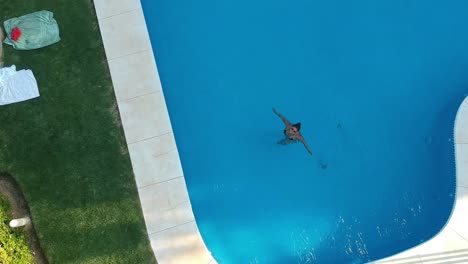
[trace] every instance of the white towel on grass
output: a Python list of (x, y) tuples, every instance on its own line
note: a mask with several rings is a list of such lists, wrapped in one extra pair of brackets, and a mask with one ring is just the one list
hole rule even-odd
[(36, 80), (31, 70), (24, 70), (16, 71), (15, 65), (8, 67), (0, 68), (0, 105), (5, 105), (9, 104), (23, 101), (38, 97), (39, 97), (39, 92)]

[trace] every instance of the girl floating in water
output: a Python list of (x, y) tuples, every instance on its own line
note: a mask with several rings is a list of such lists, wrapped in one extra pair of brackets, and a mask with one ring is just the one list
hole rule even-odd
[(311, 151), (306, 142), (299, 131), (300, 131), (301, 127), (301, 123), (299, 122), (295, 124), (292, 124), (274, 108), (273, 107), (273, 112), (279, 117), (281, 118), (284, 123), (286, 127), (283, 131), (285, 135), (285, 139), (280, 140), (278, 143), (284, 145), (293, 143), (297, 143), (298, 141), (302, 142), (307, 151), (312, 155), (313, 155), (312, 151)]

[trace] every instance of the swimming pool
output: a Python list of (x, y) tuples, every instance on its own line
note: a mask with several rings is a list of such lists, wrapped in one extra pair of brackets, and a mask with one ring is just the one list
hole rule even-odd
[[(215, 258), (221, 263), (360, 263), (392, 255), (430, 238), (442, 228), (452, 209), (455, 180), (452, 132), (455, 113), (467, 90), (468, 46), (468, 3), (457, 1), (446, 3), (434, 1), (354, 1), (297, 1), (293, 4), (279, 1), (206, 1), (199, 3), (184, 1), (167, 2), (142, 0), (145, 14), (195, 216), (205, 242)], [(282, 138), (283, 123), (270, 111), (273, 106), (293, 122), (302, 121), (302, 132), (315, 154), (312, 158), (300, 144), (284, 146), (275, 143)]]

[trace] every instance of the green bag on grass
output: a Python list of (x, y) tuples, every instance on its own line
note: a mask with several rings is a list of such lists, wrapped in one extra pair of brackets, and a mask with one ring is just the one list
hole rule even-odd
[(7, 35), (4, 41), (5, 44), (12, 45), (14, 49), (23, 50), (28, 50), (35, 49), (50, 45), (60, 41), (59, 30), (57, 22), (53, 17), (53, 12), (42, 10), (16, 18), (12, 18), (4, 21), (4, 27)]

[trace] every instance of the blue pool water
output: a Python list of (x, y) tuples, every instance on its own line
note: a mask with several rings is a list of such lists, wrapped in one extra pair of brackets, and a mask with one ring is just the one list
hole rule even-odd
[[(195, 216), (205, 243), (219, 263), (361, 263), (391, 255), (414, 246), (434, 236), (446, 223), (453, 205), (455, 185), (453, 126), (456, 111), (468, 89), (468, 1), (402, 0), (384, 0), (380, 1), (310, 0), (283, 1), (275, 0), (235, 0), (175, 1), (142, 0), (143, 6)], [(272, 111), (273, 106), (293, 122), (302, 121), (302, 133), (316, 155), (310, 157), (301, 144), (283, 146), (275, 143), (282, 138), (283, 123)]]

